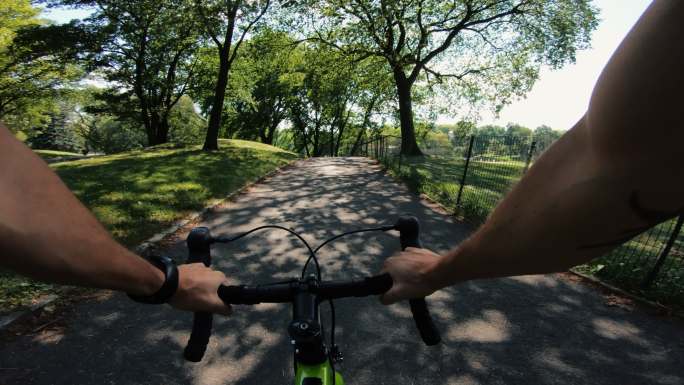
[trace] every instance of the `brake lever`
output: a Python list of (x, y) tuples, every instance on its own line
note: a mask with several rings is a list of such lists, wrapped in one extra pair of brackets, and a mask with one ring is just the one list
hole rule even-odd
[[(186, 360), (193, 362), (200, 362), (204, 356), (211, 334), (213, 319), (212, 313), (204, 312), (195, 312), (194, 316), (192, 332), (184, 351), (184, 356)], [(187, 263), (202, 263), (207, 267), (211, 266), (211, 261), (210, 246), (214, 242), (208, 227), (198, 227), (192, 229), (186, 240), (189, 253)]]

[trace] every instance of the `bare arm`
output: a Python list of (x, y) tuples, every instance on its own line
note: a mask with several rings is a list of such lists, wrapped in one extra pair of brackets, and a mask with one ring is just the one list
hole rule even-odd
[[(57, 176), (44, 162), (0, 124), (0, 262), (1, 266), (33, 278), (49, 282), (112, 289), (140, 295), (151, 295), (161, 287), (165, 276), (161, 271), (114, 241), (98, 221), (73, 195)], [(177, 307), (190, 310), (208, 310), (221, 313), (229, 313), (216, 294), (216, 289), (225, 278), (222, 273), (213, 271), (197, 264), (179, 267), (180, 286), (171, 302)]]
[(530, 170), (497, 207), (482, 227), (454, 250), (441, 257), (430, 252), (413, 249), (389, 259), (385, 268), (395, 279), (396, 285), (382, 300), (387, 303), (428, 294), (440, 288), (466, 280), (562, 271), (601, 255), (650, 227), (681, 212), (684, 205), (684, 168), (681, 164), (681, 144), (684, 139), (684, 119), (681, 111), (684, 101), (680, 90), (684, 87), (684, 52), (680, 44), (684, 36), (684, 1), (657, 0), (648, 9), (617, 50), (604, 70), (594, 90), (588, 111), (580, 121), (540, 157)]

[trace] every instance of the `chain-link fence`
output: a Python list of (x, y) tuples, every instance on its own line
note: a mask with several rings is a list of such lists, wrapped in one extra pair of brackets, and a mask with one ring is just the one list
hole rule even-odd
[[(523, 138), (505, 135), (474, 135), (453, 141), (449, 145), (424, 143), (422, 147), (425, 156), (407, 157), (400, 155), (401, 138), (393, 136), (378, 136), (361, 145), (360, 153), (378, 160), (416, 191), (427, 195), (464, 220), (476, 224), (482, 223), (514, 183), (518, 181), (527, 170), (551, 143), (546, 140), (542, 146), (532, 138)], [(589, 273), (623, 287), (663, 301), (684, 306), (684, 236), (681, 231), (681, 221), (673, 219), (656, 226), (617, 248), (607, 255), (577, 268), (582, 272)]]

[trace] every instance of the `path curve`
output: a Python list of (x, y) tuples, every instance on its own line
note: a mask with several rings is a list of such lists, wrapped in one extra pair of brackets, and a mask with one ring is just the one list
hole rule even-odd
[[(415, 333), (407, 304), (384, 307), (374, 298), (337, 301), (338, 339), (346, 358), (341, 368), (349, 384), (684, 384), (684, 372), (681, 360), (684, 355), (684, 329), (679, 321), (608, 306), (603, 296), (590, 288), (551, 275), (471, 282), (436, 293), (428, 299), (445, 341), (440, 347), (424, 347)], [(22, 337), (0, 348), (0, 384), (221, 384), (254, 385), (291, 383), (291, 354), (286, 332), (290, 311), (285, 305), (262, 305), (252, 308), (237, 308), (235, 316), (215, 321), (215, 332), (203, 363), (185, 363), (181, 357), (192, 316), (168, 308), (133, 304), (120, 294), (109, 300), (79, 304), (65, 332), (47, 339), (41, 335)], [(413, 213), (422, 221), (425, 244), (442, 251), (464, 239), (469, 230), (411, 194), (367, 158), (320, 158), (303, 161), (254, 186), (234, 201), (220, 207), (204, 221), (216, 233), (233, 234), (265, 223), (285, 224), (305, 234), (306, 239), (316, 244), (333, 234), (363, 226), (390, 223), (401, 213)], [(236, 282), (263, 282), (296, 276), (306, 255), (292, 238), (276, 231), (260, 233), (240, 243), (216, 247), (215, 263)], [(378, 272), (383, 259), (399, 249), (396, 235), (376, 234), (369, 236), (352, 236), (320, 252), (325, 278), (357, 277)], [(166, 251), (180, 259), (185, 259), (184, 243), (179, 240)]]

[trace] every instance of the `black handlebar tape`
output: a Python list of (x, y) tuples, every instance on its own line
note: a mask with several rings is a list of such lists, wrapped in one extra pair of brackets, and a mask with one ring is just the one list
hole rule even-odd
[(359, 279), (344, 281), (335, 281), (321, 282), (316, 292), (323, 300), (328, 299), (333, 299), (351, 297), (364, 297), (372, 295), (377, 295), (384, 294), (392, 287), (393, 281), (389, 274), (385, 273), (380, 275)]
[[(204, 312), (194, 312), (193, 326), (190, 338), (184, 351), (184, 356), (187, 361), (196, 362), (200, 362), (204, 356), (211, 334), (213, 319), (212, 313)], [(202, 262), (208, 268), (211, 264), (210, 247), (212, 242), (212, 238), (209, 229), (205, 227), (197, 227), (191, 231), (186, 240), (189, 252), (187, 263), (195, 263)]]
[[(426, 345), (431, 346), (439, 344), (441, 340), (440, 334), (433, 321), (426, 303), (425, 298), (418, 298), (409, 300), (410, 307), (416, 326), (423, 341)], [(400, 241), (402, 250), (408, 247), (422, 248), (422, 244), (420, 240), (420, 226), (417, 217), (406, 216), (400, 217), (395, 226), (400, 233)]]
[(294, 300), (294, 292), (292, 284), (288, 283), (275, 284), (252, 286), (242, 285), (232, 286), (220, 285), (218, 289), (218, 296), (226, 304), (254, 305), (261, 303), (287, 303)]
[(438, 330), (435, 325), (429, 312), (425, 298), (420, 299), (413, 299), (409, 300), (410, 307), (416, 326), (423, 341), (428, 346), (433, 346), (438, 344), (442, 341)]

